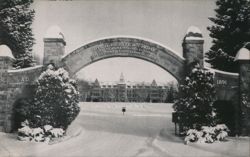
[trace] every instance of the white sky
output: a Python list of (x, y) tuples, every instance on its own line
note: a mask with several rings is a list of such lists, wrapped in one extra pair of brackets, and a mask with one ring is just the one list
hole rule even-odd
[[(143, 38), (147, 38), (160, 43), (169, 47), (182, 55), (182, 40), (189, 26), (194, 25), (200, 28), (205, 39), (204, 50), (207, 51), (211, 44), (211, 40), (208, 35), (206, 27), (212, 24), (208, 19), (209, 16), (214, 16), (215, 0), (136, 0), (121, 1), (109, 0), (96, 0), (92, 1), (88, 0), (82, 1), (35, 1), (33, 5), (36, 12), (33, 27), (33, 31), (35, 35), (36, 43), (34, 47), (35, 56), (38, 56), (42, 61), (43, 53), (43, 38), (48, 28), (53, 25), (57, 25), (61, 28), (66, 40), (66, 53), (69, 53), (89, 42), (97, 39), (112, 36), (137, 36)], [(153, 78), (160, 82), (165, 82), (174, 79), (168, 73), (159, 67), (151, 63), (137, 59), (125, 58), (114, 58), (103, 60), (90, 65), (82, 69), (77, 76), (90, 80), (97, 78), (102, 81), (117, 81), (122, 71), (128, 81), (142, 81), (151, 82)]]

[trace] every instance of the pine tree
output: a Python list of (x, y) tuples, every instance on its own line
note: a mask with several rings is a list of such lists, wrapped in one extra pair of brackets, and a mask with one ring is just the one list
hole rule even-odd
[(192, 70), (192, 71), (189, 76), (186, 77), (183, 84), (180, 85), (179, 94), (180, 96), (174, 104), (174, 110), (177, 112), (182, 113), (181, 119), (180, 120), (185, 130), (191, 129), (200, 129), (202, 125), (203, 126), (209, 126), (213, 125), (214, 121), (214, 119), (213, 114), (214, 110), (212, 106), (214, 100), (215, 92), (214, 86), (213, 83), (213, 74), (206, 70), (198, 67), (197, 67)]
[(215, 10), (217, 16), (209, 19), (215, 24), (206, 28), (210, 31), (210, 35), (213, 39), (213, 44), (209, 51), (205, 54), (208, 59), (207, 62), (211, 64), (213, 68), (226, 71), (235, 72), (237, 71), (237, 67), (234, 62), (234, 58), (239, 49), (243, 47), (244, 44), (250, 40), (250, 0), (217, 0), (216, 3), (217, 7)]
[(0, 0), (0, 42), (1, 44), (5, 44), (7, 45), (12, 49), (14, 57), (18, 60), (14, 63), (14, 67), (19, 68), (23, 68), (28, 67), (33, 65), (32, 48), (34, 41), (31, 25), (34, 17), (34, 10), (30, 9), (30, 6), (33, 1), (34, 0)]

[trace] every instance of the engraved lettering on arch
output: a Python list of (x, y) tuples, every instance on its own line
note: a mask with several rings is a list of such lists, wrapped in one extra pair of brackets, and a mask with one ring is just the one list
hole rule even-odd
[(157, 52), (155, 47), (151, 47), (142, 43), (121, 42), (115, 42), (113, 43), (104, 43), (93, 48), (92, 49), (93, 55), (92, 53), (91, 59), (92, 61), (96, 59), (104, 56), (117, 55), (140, 56), (138, 57), (144, 58), (157, 62), (158, 60)]

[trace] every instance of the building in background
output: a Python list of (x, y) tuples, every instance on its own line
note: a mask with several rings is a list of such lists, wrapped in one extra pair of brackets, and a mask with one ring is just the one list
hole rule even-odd
[(78, 89), (80, 93), (80, 101), (95, 102), (173, 102), (174, 98), (176, 97), (177, 89), (177, 85), (173, 83), (164, 84), (160, 83), (157, 83), (154, 79), (151, 83), (139, 82), (141, 83), (135, 82), (125, 81), (124, 75), (122, 74), (121, 73), (120, 79), (116, 82), (99, 82), (97, 78), (94, 82), (87, 82), (83, 80), (78, 80)]

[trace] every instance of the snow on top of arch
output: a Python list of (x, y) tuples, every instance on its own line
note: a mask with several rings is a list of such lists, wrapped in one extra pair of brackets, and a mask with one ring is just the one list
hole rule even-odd
[(6, 56), (11, 58), (14, 59), (13, 54), (12, 56), (12, 51), (10, 49), (7, 45), (0, 45), (0, 56)]
[(60, 27), (56, 25), (50, 27), (49, 28), (46, 32), (45, 37), (46, 38), (55, 38), (64, 39), (64, 36), (62, 32)]

